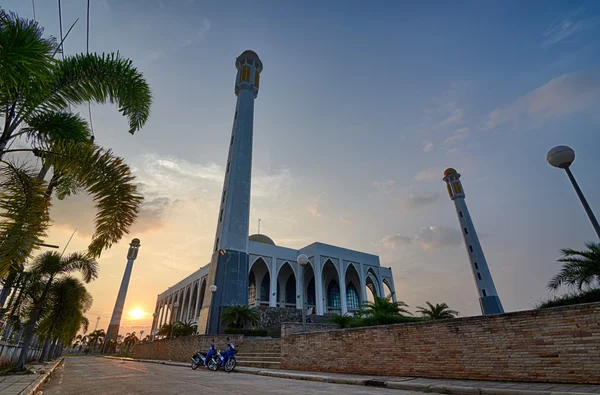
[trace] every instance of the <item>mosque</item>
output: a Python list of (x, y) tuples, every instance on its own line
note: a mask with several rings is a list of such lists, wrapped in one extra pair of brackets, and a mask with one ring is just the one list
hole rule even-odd
[[(395, 290), (391, 268), (381, 267), (378, 256), (349, 249), (316, 242), (298, 250), (277, 245), (271, 238), (262, 233), (249, 236), (250, 199), (254, 104), (258, 92), (263, 63), (254, 51), (245, 51), (236, 60), (237, 75), (234, 89), (237, 99), (213, 252), (209, 263), (158, 295), (153, 317), (152, 334), (165, 324), (177, 321), (194, 321), (198, 323), (198, 332), (213, 334), (221, 332), (220, 314), (226, 306), (247, 304), (253, 307), (287, 308), (291, 309), (314, 308), (317, 315), (334, 314), (352, 314), (358, 310), (361, 303), (375, 296), (385, 296), (391, 293), (395, 302)], [(305, 254), (309, 262), (303, 266), (297, 263), (300, 254)]]

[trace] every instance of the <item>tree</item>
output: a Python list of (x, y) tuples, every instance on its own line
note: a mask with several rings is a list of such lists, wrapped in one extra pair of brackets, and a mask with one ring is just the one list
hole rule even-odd
[(187, 336), (191, 335), (196, 332), (197, 326), (193, 321), (187, 321), (185, 322), (179, 321), (175, 323), (173, 330), (174, 337)]
[(88, 336), (79, 334), (80, 335), (77, 335), (75, 339), (74, 346), (77, 347), (77, 354), (78, 356), (82, 349), (82, 348), (87, 345), (87, 337)]
[(417, 312), (423, 316), (433, 320), (448, 319), (457, 318), (455, 317), (459, 315), (458, 311), (450, 309), (448, 305), (444, 303), (433, 305), (427, 301), (427, 307), (423, 307), (417, 306)]
[(89, 343), (92, 348), (92, 351), (96, 351), (98, 347), (102, 345), (105, 337), (106, 335), (104, 330), (102, 329), (101, 329), (93, 331), (88, 337), (89, 339)]
[[(88, 321), (84, 314), (90, 309), (92, 302), (92, 298), (81, 281), (68, 275), (55, 281), (52, 285), (48, 298), (48, 306), (40, 315), (41, 319), (37, 328), (37, 332), (41, 338), (45, 338), (43, 349), (39, 362), (43, 363), (48, 356), (52, 358), (54, 349), (60, 344), (66, 343), (70, 343), (82, 326), (87, 330)], [(49, 347), (52, 341), (52, 348)]]
[(76, 252), (64, 257), (56, 252), (52, 251), (40, 254), (34, 261), (30, 274), (31, 280), (27, 289), (27, 295), (30, 300), (32, 308), (19, 359), (16, 369), (20, 371), (24, 369), (25, 360), (32, 342), (35, 328), (44, 308), (47, 306), (48, 296), (54, 280), (63, 275), (74, 272), (80, 272), (85, 282), (88, 283), (97, 278), (98, 269), (98, 265), (96, 261), (90, 258), (85, 254)]
[(366, 302), (361, 304), (361, 308), (357, 314), (357, 315), (365, 317), (378, 317), (401, 316), (405, 314), (413, 315), (404, 307), (409, 307), (404, 301), (392, 302), (393, 293), (384, 298), (376, 296), (374, 302)]
[(258, 324), (260, 316), (258, 311), (254, 309), (247, 305), (232, 305), (234, 306), (229, 306), (224, 309), (221, 315), (221, 321), (226, 325), (231, 328), (242, 328), (246, 325), (254, 326)]
[[(57, 186), (58, 198), (63, 198), (82, 188), (92, 194), (98, 209), (95, 224), (96, 228), (89, 249), (90, 256), (98, 257), (102, 251), (118, 241), (126, 233), (137, 215), (141, 201), (129, 169), (120, 158), (92, 144), (88, 125), (82, 118), (67, 111), (68, 107), (89, 102), (104, 103), (108, 101), (117, 104), (120, 112), (129, 120), (129, 132), (133, 133), (141, 128), (148, 118), (152, 99), (148, 84), (131, 62), (117, 54), (100, 55), (92, 54), (69, 56), (62, 60), (53, 59), (59, 47), (53, 38), (43, 38), (43, 30), (37, 23), (0, 10), (0, 116), (5, 120), (0, 135), (0, 277), (4, 276), (13, 265), (24, 262), (41, 242), (49, 225), (50, 192)], [(30, 152), (42, 159), (43, 168), (39, 175), (33, 169), (3, 159), (4, 155), (12, 152)], [(26, 137), (32, 149), (6, 149), (8, 143), (21, 136)], [(54, 174), (49, 184), (43, 181), (45, 170), (54, 167)]]
[(600, 245), (592, 242), (587, 242), (585, 250), (580, 251), (571, 249), (561, 249), (563, 257), (557, 261), (564, 264), (560, 272), (552, 278), (547, 287), (554, 290), (564, 285), (574, 287), (579, 290), (590, 289), (594, 288), (600, 284)]
[(164, 337), (168, 337), (171, 336), (172, 332), (174, 332), (173, 324), (167, 323), (166, 323), (158, 330), (157, 335), (164, 338)]
[(123, 339), (123, 343), (126, 347), (126, 353), (128, 354), (130, 351), (131, 347), (133, 347), (139, 340), (140, 339), (136, 336), (136, 332), (131, 332), (133, 333), (128, 333)]

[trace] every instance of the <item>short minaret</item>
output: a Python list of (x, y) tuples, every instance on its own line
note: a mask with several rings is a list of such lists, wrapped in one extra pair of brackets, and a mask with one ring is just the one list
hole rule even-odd
[(465, 244), (476, 286), (478, 290), (481, 309), (484, 315), (493, 314), (499, 314), (504, 312), (502, 305), (499, 298), (488, 266), (465, 201), (465, 194), (460, 179), (461, 175), (454, 169), (448, 168), (444, 173), (443, 181), (446, 182), (448, 191), (450, 198), (454, 202)]
[(198, 331), (213, 334), (219, 332), (221, 310), (230, 305), (248, 305), (248, 261), (247, 248), (249, 229), (253, 133), (254, 101), (258, 94), (260, 75), (263, 69), (262, 61), (254, 51), (246, 50), (235, 61), (237, 72), (234, 92), (237, 98), (232, 131), (219, 212), (215, 239), (208, 277), (208, 284), (217, 286), (215, 292), (206, 292), (198, 321)]
[(105, 336), (104, 345), (108, 345), (110, 340), (117, 338), (127, 293), (134, 262), (137, 257), (139, 248), (141, 244), (139, 238), (135, 238), (131, 241), (127, 256), (127, 263), (120, 287), (119, 291), (109, 325)]

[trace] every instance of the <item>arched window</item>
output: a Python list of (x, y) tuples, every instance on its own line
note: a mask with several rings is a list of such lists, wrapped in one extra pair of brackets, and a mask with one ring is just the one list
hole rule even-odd
[(288, 304), (294, 304), (296, 301), (296, 283), (295, 278), (294, 276), (290, 276), (286, 284), (285, 289), (285, 303)]
[(359, 299), (358, 297), (358, 293), (353, 283), (349, 283), (347, 287), (346, 293), (347, 303), (347, 308), (350, 310), (358, 310), (360, 307)]
[(270, 278), (267, 272), (264, 277), (261, 283), (260, 294), (260, 300), (263, 301), (268, 301), (270, 300), (269, 295), (270, 297)]
[(315, 285), (314, 276), (309, 282), (307, 288), (307, 297), (306, 304), (308, 305), (312, 305), (312, 306), (316, 305), (315, 289)]
[(255, 302), (256, 296), (256, 290), (255, 277), (253, 272), (251, 272), (249, 276), (248, 297), (249, 304)]
[(340, 289), (338, 283), (334, 280), (330, 282), (328, 289), (327, 295), (328, 295), (327, 299), (328, 303), (327, 302), (328, 307), (336, 308), (340, 308), (341, 306)]

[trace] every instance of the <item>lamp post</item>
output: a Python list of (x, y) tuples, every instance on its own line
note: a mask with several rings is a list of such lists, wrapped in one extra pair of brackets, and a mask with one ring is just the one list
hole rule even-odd
[(175, 323), (175, 320), (176, 318), (179, 305), (179, 302), (177, 301), (173, 303), (173, 306), (175, 310), (175, 314), (172, 317), (170, 336), (171, 340), (173, 337), (173, 331)]
[(306, 321), (306, 310), (304, 292), (304, 271), (305, 267), (308, 263), (308, 257), (304, 254), (300, 254), (297, 258), (297, 263), (299, 264), (300, 268), (301, 275), (301, 279), (300, 283), (302, 288), (301, 297), (302, 314), (303, 332), (306, 333), (307, 326)]
[[(215, 286), (214, 284), (209, 287), (209, 290), (212, 294), (211, 300), (214, 300), (214, 295), (218, 289), (216, 285)], [(209, 324), (208, 322), (207, 328), (211, 328), (210, 323), (211, 316), (212, 312), (212, 305), (213, 304), (209, 305), (208, 315), (209, 319)], [(217, 329), (219, 325), (217, 323)], [(209, 331), (206, 332), (210, 332), (210, 329)], [(218, 333), (218, 328), (217, 331)]]
[(556, 146), (549, 151), (546, 158), (549, 164), (555, 167), (564, 169), (566, 172), (591, 222), (593, 227), (599, 238), (600, 238), (600, 226), (594, 214), (577, 183), (570, 169), (570, 166), (573, 162), (575, 158), (575, 153), (573, 149), (567, 146)]
[(150, 332), (151, 340), (152, 342), (154, 339), (155, 333), (157, 328), (156, 327), (158, 324), (157, 320), (158, 314), (159, 313), (155, 312), (152, 314), (153, 318), (153, 326), (151, 329), (151, 334)]

